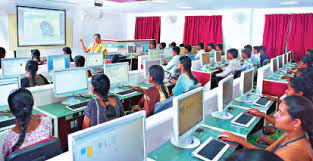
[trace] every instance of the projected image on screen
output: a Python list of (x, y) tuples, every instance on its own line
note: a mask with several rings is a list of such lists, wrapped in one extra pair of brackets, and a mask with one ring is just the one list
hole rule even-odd
[(19, 6), (18, 5), (17, 10), (18, 18), (17, 16), (18, 27), (17, 25), (18, 33), (18, 46), (25, 46), (48, 45), (65, 45), (65, 10), (44, 9)]

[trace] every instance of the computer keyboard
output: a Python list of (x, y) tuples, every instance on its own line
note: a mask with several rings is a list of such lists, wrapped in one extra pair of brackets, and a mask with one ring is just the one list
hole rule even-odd
[(87, 104), (88, 106), (89, 101), (88, 99), (88, 101), (84, 101), (77, 104), (70, 105), (66, 106), (67, 108), (73, 111), (81, 110), (82, 109), (86, 108)]
[(226, 144), (222, 142), (215, 139), (213, 139), (197, 153), (199, 154), (197, 155), (200, 155), (210, 160), (213, 160), (220, 152), (226, 145)]
[(115, 94), (122, 96), (129, 95), (137, 91), (131, 90), (126, 90), (124, 91), (118, 92)]
[(245, 113), (241, 115), (236, 121), (237, 123), (244, 124), (248, 124), (250, 121), (254, 116), (254, 115), (247, 113)]

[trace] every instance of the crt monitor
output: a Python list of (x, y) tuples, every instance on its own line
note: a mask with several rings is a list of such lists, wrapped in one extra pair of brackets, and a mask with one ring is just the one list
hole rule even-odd
[(160, 51), (157, 49), (149, 49), (148, 54), (150, 59), (155, 59), (160, 58)]
[(110, 121), (73, 133), (68, 136), (69, 152), (71, 152), (73, 156), (73, 160), (78, 161), (147, 161), (147, 156), (145, 146), (145, 135), (146, 119), (145, 112), (141, 111)]
[(173, 119), (173, 136), (171, 140), (171, 142), (174, 146), (182, 148), (186, 148), (188, 149), (197, 147), (200, 143), (199, 139), (192, 137), (192, 133), (200, 126), (204, 119), (203, 100), (203, 87), (199, 87), (174, 98), (173, 101), (173, 108), (174, 112)]
[(25, 68), (26, 64), (28, 60), (31, 60), (31, 58), (3, 58), (2, 60), (1, 58), (2, 76), (17, 76), (22, 75), (26, 73)]
[(133, 46), (128, 46), (128, 53), (134, 54), (134, 52), (135, 54), (137, 50), (135, 49), (137, 49), (136, 46), (132, 45)]
[(201, 60), (200, 63), (201, 61), (201, 66), (207, 65), (210, 64), (210, 53), (206, 52), (202, 54), (201, 56)]
[(185, 48), (184, 47), (180, 47), (180, 51), (179, 55), (184, 56), (185, 54)]
[[(222, 52), (220, 51), (219, 51), (215, 52), (215, 54), (214, 59), (215, 57), (215, 62), (219, 62), (222, 61)], [(227, 55), (225, 55), (225, 60), (227, 57)]]
[(171, 48), (165, 48), (163, 52), (163, 55), (166, 57), (164, 58), (169, 58), (173, 57), (173, 49)]
[(270, 64), (271, 62), (271, 66), (272, 72), (276, 72), (278, 68), (277, 57), (276, 58), (272, 58)]
[(196, 46), (192, 46), (191, 54), (197, 54), (197, 51)]
[(104, 72), (110, 80), (111, 87), (115, 87), (129, 84), (129, 66), (128, 62), (122, 62), (124, 63), (120, 63), (106, 64), (104, 66)]
[(14, 54), (15, 58), (31, 58), (32, 57), (31, 50), (27, 50), (17, 49), (19, 50), (14, 50)]
[(20, 87), (19, 82), (19, 78), (17, 77), (10, 77), (6, 78), (0, 78), (0, 107), (6, 106), (5, 107), (5, 109), (2, 109), (1, 107), (0, 111), (4, 111), (7, 110), (8, 101), (8, 97), (11, 91), (12, 91), (19, 88)]
[[(88, 78), (87, 69), (85, 68), (72, 68), (70, 69), (62, 70), (53, 72), (54, 91), (54, 95), (57, 97), (64, 97), (73, 96), (84, 93), (88, 92)], [(80, 101), (72, 97), (70, 98), (61, 103), (68, 105), (79, 103)]]
[(143, 65), (144, 63), (144, 78), (147, 79), (149, 72), (149, 68), (154, 65), (160, 65), (161, 63), (161, 59), (152, 59), (148, 60), (144, 60)]
[(101, 66), (101, 68), (104, 64), (104, 57), (103, 53), (87, 53), (86, 56), (86, 67), (91, 68), (89, 67), (94, 67)]
[(282, 68), (283, 66), (283, 56), (281, 55), (277, 57), (278, 59), (278, 69)]
[(242, 95), (244, 95), (252, 91), (253, 87), (253, 80), (254, 74), (254, 70), (253, 68), (248, 70), (247, 70), (243, 72), (241, 72), (240, 83), (240, 90)]
[(232, 101), (233, 97), (233, 75), (229, 75), (229, 76), (221, 80), (218, 85), (218, 111), (214, 112), (211, 113), (212, 116), (219, 119), (230, 119), (232, 118), (232, 114), (228, 113), (224, 110), (227, 106)]
[(70, 68), (70, 59), (69, 55), (54, 55), (52, 56), (48, 56), (47, 59), (48, 72), (51, 72), (57, 70), (63, 70), (69, 68)]

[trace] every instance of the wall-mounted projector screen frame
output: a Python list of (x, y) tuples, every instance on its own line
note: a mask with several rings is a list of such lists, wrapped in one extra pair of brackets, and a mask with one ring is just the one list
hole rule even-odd
[[(66, 46), (66, 40), (67, 36), (66, 32), (66, 10), (60, 9), (45, 8), (39, 7), (25, 6), (21, 5), (17, 5), (16, 10), (17, 26), (16, 24), (17, 34), (17, 46), (20, 47), (37, 46)], [(21, 24), (20, 22), (21, 17), (19, 11), (20, 13), (19, 9), (28, 9), (41, 10), (50, 11), (63, 12), (64, 17), (59, 19), (63, 21), (64, 22), (59, 24), (63, 25), (59, 28), (65, 32), (62, 35), (63, 38), (61, 43), (52, 43), (54, 42), (41, 44), (39, 43), (32, 43), (34, 44), (26, 43), (22, 43), (20, 42), (21, 40), (20, 36), (22, 36), (20, 31), (19, 29)], [(60, 31), (61, 33), (63, 32), (61, 31)], [(28, 24), (31, 25), (33, 24)]]

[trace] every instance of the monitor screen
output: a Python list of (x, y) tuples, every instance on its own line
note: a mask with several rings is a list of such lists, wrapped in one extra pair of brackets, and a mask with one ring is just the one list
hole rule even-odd
[(217, 96), (221, 97), (222, 101), (222, 106), (225, 107), (232, 101), (233, 97), (233, 76), (228, 76), (230, 77), (224, 78), (221, 82), (220, 80), (219, 86), (221, 87), (222, 91), (221, 90), (222, 94), (220, 95)]
[(70, 68), (70, 59), (69, 55), (56, 55), (54, 56), (48, 56), (47, 58), (48, 70), (49, 72), (54, 71), (63, 70), (69, 68)]
[(48, 46), (46, 45), (53, 46), (64, 46), (66, 43), (66, 11), (64, 10), (52, 9), (40, 8), (20, 6), (17, 6), (17, 24), (18, 46)]
[(285, 53), (284, 56), (284, 64), (286, 64), (288, 62), (287, 57), (287, 53)]
[(150, 59), (155, 59), (160, 58), (160, 51), (156, 49), (149, 49), (149, 50), (148, 54)]
[(1, 59), (2, 67), (2, 76), (16, 76), (21, 75), (26, 73), (25, 68), (26, 64), (28, 60), (31, 60), (31, 58), (3, 58), (5, 59)]
[(171, 48), (165, 48), (163, 53), (166, 58), (173, 57), (173, 49)]
[(192, 46), (191, 54), (192, 53), (193, 54), (197, 54), (197, 51), (196, 46)]
[(11, 91), (12, 91), (19, 88), (19, 81), (18, 77), (15, 77), (11, 78), (1, 78), (0, 81), (0, 106), (3, 106), (8, 105), (8, 97)]
[(103, 53), (87, 53), (86, 56), (86, 66), (89, 67), (103, 66), (104, 62), (104, 58), (103, 55), (104, 57)]
[(150, 47), (149, 44), (145, 44), (147, 45), (143, 45), (143, 52), (146, 53), (147, 53)]
[(179, 55), (184, 56), (185, 54), (185, 48), (184, 47), (180, 47), (180, 51)]
[(179, 112), (178, 116), (179, 122), (179, 136), (181, 136), (191, 129), (196, 125), (200, 123), (203, 119), (203, 91), (201, 90), (199, 91), (198, 89), (198, 92), (194, 92), (190, 91), (190, 94), (186, 93), (186, 95), (177, 100), (178, 104)]
[(73, 156), (73, 160), (78, 161), (146, 161), (145, 138), (145, 112), (136, 112), (136, 113), (122, 117), (122, 118), (107, 122), (91, 128), (81, 131), (69, 135), (69, 139), (70, 151), (72, 151)]
[(272, 60), (273, 64), (272, 63), (273, 67), (273, 72), (276, 72), (277, 70), (277, 58), (273, 58)]
[(54, 71), (53, 75), (54, 83), (54, 93), (56, 97), (63, 97), (72, 96), (75, 94), (79, 94), (84, 93), (88, 91), (88, 76), (86, 68), (73, 68), (71, 69), (59, 71)]
[(210, 53), (203, 53), (201, 58), (201, 62), (203, 66), (204, 65), (210, 64)]
[(282, 68), (283, 66), (283, 56), (278, 56), (278, 68)]
[(247, 72), (243, 72), (243, 94), (247, 93), (248, 92), (252, 91), (253, 85), (253, 70), (248, 70)]
[(111, 87), (114, 87), (128, 84), (129, 82), (129, 66), (127, 62), (123, 63), (120, 63), (106, 64), (104, 70), (104, 72), (110, 80)]
[[(222, 61), (222, 52), (221, 51), (217, 51), (215, 54), (215, 58), (216, 62)], [(226, 54), (225, 56), (225, 60), (227, 58)]]
[(32, 57), (31, 50), (16, 50), (14, 51), (15, 57), (16, 58), (31, 58)]
[(160, 59), (153, 59), (151, 60), (144, 60), (144, 74), (145, 78), (147, 78), (149, 73), (149, 68), (154, 65), (160, 65), (161, 62)]
[(136, 46), (128, 46), (128, 53), (136, 53)]

